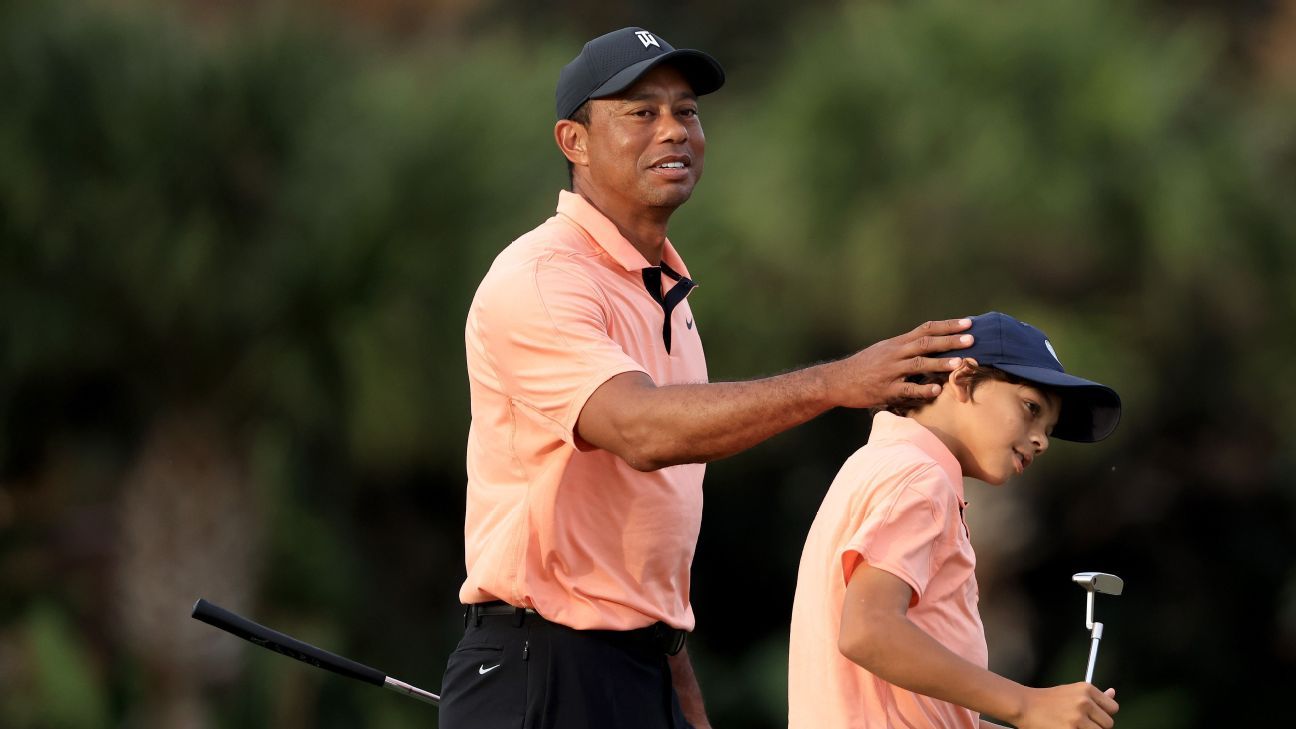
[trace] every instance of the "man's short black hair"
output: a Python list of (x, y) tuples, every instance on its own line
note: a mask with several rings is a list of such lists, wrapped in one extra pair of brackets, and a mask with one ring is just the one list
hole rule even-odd
[[(588, 128), (590, 121), (590, 106), (588, 100), (579, 106), (567, 119), (578, 123)], [(567, 160), (567, 166), (569, 181), (569, 188), (572, 187), (574, 166), (570, 160)]]

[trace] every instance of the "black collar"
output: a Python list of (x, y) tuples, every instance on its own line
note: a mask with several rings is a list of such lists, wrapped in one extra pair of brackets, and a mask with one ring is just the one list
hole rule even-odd
[[(666, 263), (662, 262), (659, 266), (642, 269), (642, 275), (645, 287), (654, 300), (660, 304), (664, 312), (664, 321), (662, 333), (663, 343), (669, 355), (671, 348), (671, 315), (674, 309), (689, 293), (696, 283), (688, 278), (672, 270)], [(662, 274), (677, 282), (663, 297), (662, 291)]]

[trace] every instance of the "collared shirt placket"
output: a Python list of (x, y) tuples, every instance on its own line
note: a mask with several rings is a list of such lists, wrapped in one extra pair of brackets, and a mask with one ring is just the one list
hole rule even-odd
[[(658, 267), (648, 267), (641, 270), (645, 287), (654, 300), (662, 307), (664, 314), (662, 337), (667, 354), (671, 352), (672, 333), (671, 321), (674, 308), (687, 297), (690, 292), (696, 285), (694, 281), (676, 272), (663, 262)], [(677, 282), (672, 288), (663, 295), (662, 278), (663, 274)]]

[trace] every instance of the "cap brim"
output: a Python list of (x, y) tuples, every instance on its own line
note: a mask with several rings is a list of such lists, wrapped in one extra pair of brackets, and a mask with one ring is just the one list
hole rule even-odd
[(994, 367), (1032, 382), (1045, 386), (1058, 393), (1062, 398), (1061, 413), (1052, 433), (1052, 437), (1075, 442), (1097, 442), (1106, 438), (1117, 428), (1121, 415), (1121, 402), (1118, 394), (1110, 387), (1051, 369), (1030, 366), (996, 363)]
[(677, 49), (639, 62), (623, 69), (590, 93), (588, 98), (593, 99), (605, 98), (618, 94), (631, 86), (646, 72), (664, 63), (670, 63), (680, 69), (695, 94), (699, 96), (711, 93), (722, 87), (725, 81), (725, 75), (723, 69), (717, 61), (706, 53), (691, 49)]

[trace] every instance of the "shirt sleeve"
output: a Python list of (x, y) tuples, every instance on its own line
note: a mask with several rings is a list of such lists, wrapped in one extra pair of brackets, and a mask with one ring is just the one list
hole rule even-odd
[(602, 384), (619, 373), (647, 370), (609, 336), (607, 301), (593, 282), (579, 272), (547, 259), (543, 259), (493, 277), (483, 286), (475, 302), (469, 325), (476, 327), (482, 355), (491, 366), (501, 391), (516, 405), (519, 412), (568, 443), (586, 450), (590, 447), (574, 435), (579, 414), (590, 395)]
[(935, 556), (946, 533), (948, 503), (935, 496), (948, 488), (939, 467), (932, 466), (923, 469), (905, 479), (884, 499), (861, 517), (858, 528), (852, 533), (839, 553), (845, 584), (862, 564), (886, 571), (905, 581), (913, 591), (910, 608), (918, 604), (935, 572)]

